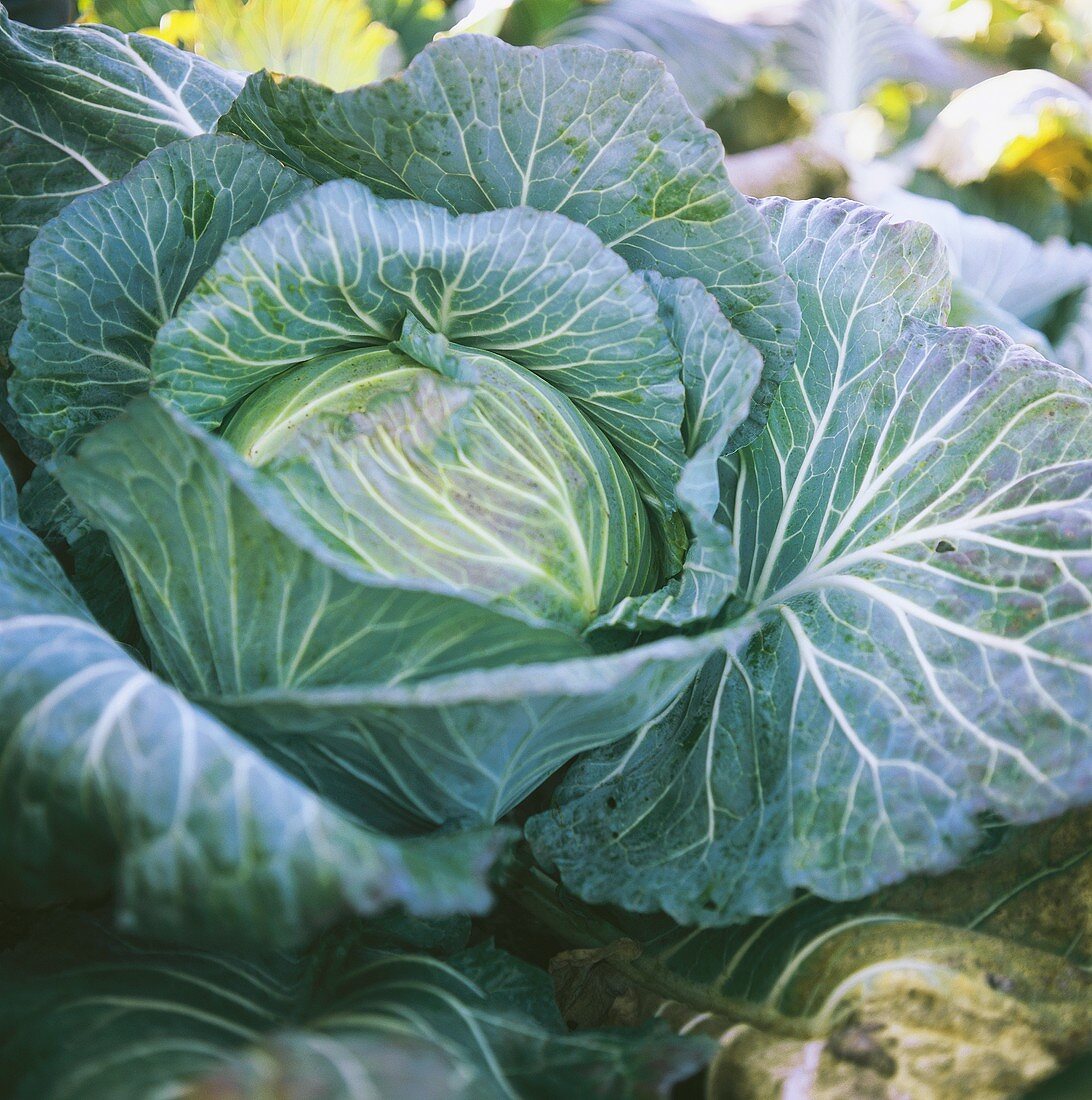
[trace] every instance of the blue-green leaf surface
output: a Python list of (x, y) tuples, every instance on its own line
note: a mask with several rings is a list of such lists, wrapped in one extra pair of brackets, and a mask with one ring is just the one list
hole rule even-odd
[(762, 206), (800, 294), (805, 324), (796, 371), (778, 392), (767, 433), (724, 461), (726, 518), (731, 518), (741, 558), (741, 604), (767, 623), (737, 657), (716, 657), (662, 720), (571, 769), (552, 809), (529, 826), (537, 851), (580, 896), (645, 910), (661, 908), (688, 923), (728, 923), (784, 905), (800, 885), (832, 898), (854, 898), (918, 870), (951, 867), (974, 847), (985, 810), (1014, 821), (1035, 821), (1092, 799), (1092, 661), (1089, 613), (1092, 606), (1092, 388), (990, 330), (942, 329), (931, 323), (945, 309), (946, 258), (924, 226), (892, 224), (878, 212), (839, 201), (797, 204), (773, 199)]
[(231, 939), (266, 946), (299, 942), (343, 913), (371, 913), (398, 904), (424, 916), (485, 909), (490, 901), (484, 878), (499, 838), (480, 832), (401, 842), (370, 832), (293, 779), (231, 731), (156, 678), (94, 622), (54, 560), (18, 519), (13, 482), (0, 470), (0, 889), (27, 907), (115, 895), (120, 921), (145, 933), (169, 937)]
[(220, 128), (253, 139), (292, 166), (322, 181), (346, 176), (365, 182), (378, 196), (417, 199), (460, 213), (519, 206), (557, 212), (590, 228), (636, 270), (653, 268), (666, 276), (694, 276), (712, 292), (731, 321), (762, 352), (771, 380), (783, 376), (799, 328), (794, 296), (759, 216), (727, 180), (721, 144), (692, 114), (659, 63), (646, 56), (582, 46), (516, 49), (492, 39), (470, 35), (443, 40), (424, 50), (400, 77), (338, 95), (301, 80), (276, 80), (262, 73), (250, 79)]
[(683, 396), (678, 355), (659, 323), (655, 300), (637, 276), (590, 232), (562, 217), (520, 208), (457, 217), (426, 203), (377, 199), (366, 187), (348, 180), (327, 183), (230, 245), (157, 339), (152, 359), (157, 388), (199, 422), (215, 425), (240, 398), (289, 366), (324, 352), (396, 340), (408, 313), (456, 342), (502, 354), (543, 376), (597, 422), (646, 479), (658, 500), (670, 503), (684, 455), (681, 434)]
[(256, 148), (236, 139), (204, 135), (156, 151), (124, 177), (74, 201), (43, 229), (32, 246), (22, 299), (23, 318), (11, 345), (14, 376), (9, 383), (9, 397), (24, 427), (54, 447), (117, 413), (133, 397), (150, 387), (149, 358), (154, 336), (218, 254), (225, 241), (251, 227), (312, 184)]
[(19, 295), (30, 244), (40, 227), (73, 199), (123, 175), (157, 147), (210, 130), (240, 88), (239, 76), (148, 36), (126, 35), (107, 27), (68, 27), (46, 32), (15, 24), (0, 10), (0, 202), (5, 210), (0, 238), (0, 350), (5, 350), (19, 319)]
[(508, 663), (568, 657), (588, 652), (582, 642), (559, 631), (535, 628), (455, 595), (450, 586), (425, 580), (400, 583), (366, 573), (329, 550), (291, 510), (279, 490), (221, 441), (214, 439), (178, 411), (146, 398), (134, 402), (127, 413), (88, 436), (76, 459), (60, 463), (59, 480), (91, 522), (108, 533), (128, 579), (145, 635), (167, 677), (187, 693), (210, 698), (252, 690), (360, 683), (386, 684)]
[(135, 1100), (171, 1096), (231, 1100), (275, 1096), (362, 1100), (408, 1095), (449, 1100), (546, 1100), (567, 1093), (613, 1100), (666, 1097), (674, 1083), (698, 1071), (711, 1055), (712, 1042), (673, 1035), (663, 1023), (626, 1030), (567, 1033), (555, 1005), (548, 975), (487, 944), (439, 960), (397, 937), (388, 947), (384, 928), (324, 937), (306, 957), (278, 955), (255, 961), (224, 954), (157, 949), (113, 936), (89, 918), (53, 918), (0, 961), (5, 997), (0, 1010), (0, 1070), (12, 1100)]

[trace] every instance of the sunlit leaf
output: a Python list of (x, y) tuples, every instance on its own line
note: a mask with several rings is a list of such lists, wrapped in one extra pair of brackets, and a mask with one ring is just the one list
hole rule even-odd
[(229, 69), (250, 72), (263, 70), (310, 78), (338, 91), (369, 83), (396, 70), (400, 64), (397, 33), (374, 19), (365, 0), (195, 0), (194, 49), (204, 57)]
[(377, 833), (336, 809), (263, 756), (251, 745), (158, 679), (95, 622), (45, 547), (18, 521), (13, 482), (0, 466), (0, 844), (0, 881), (5, 896), (29, 907), (115, 896), (120, 920), (128, 927), (171, 938), (230, 940), (268, 946), (298, 943), (342, 914), (376, 912), (398, 904), (424, 916), (485, 909), (490, 901), (484, 878), (501, 837), (482, 832), (400, 842)]

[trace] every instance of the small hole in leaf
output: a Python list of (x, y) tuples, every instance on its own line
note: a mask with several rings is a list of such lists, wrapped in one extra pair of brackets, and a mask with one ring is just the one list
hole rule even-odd
[(953, 552), (957, 549), (952, 543), (945, 539), (941, 539), (935, 544), (934, 551), (937, 553), (949, 553)]
[(616, 808), (618, 804), (616, 799), (612, 796), (609, 796), (606, 800), (606, 806), (612, 810)]

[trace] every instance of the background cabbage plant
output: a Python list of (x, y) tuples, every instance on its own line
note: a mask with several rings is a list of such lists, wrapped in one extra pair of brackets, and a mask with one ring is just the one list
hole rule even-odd
[[(36, 925), (0, 963), (12, 1006), (0, 1015), (0, 1066), (35, 1062), (18, 1095), (148, 1095), (259, 1095), (356, 1075), (379, 1095), (410, 1078), (447, 1095), (551, 1096), (590, 1079), (602, 1095), (657, 1095), (713, 1057), (713, 1044), (654, 1025), (622, 1034), (601, 1027), (646, 1020), (665, 997), (686, 1032), (691, 1011), (836, 1051), (855, 1041), (881, 1078), (914, 1076), (912, 1042), (873, 1049), (853, 1015), (902, 994), (858, 986), (906, 942), (915, 968), (941, 938), (946, 992), (978, 1023), (1019, 1004), (1052, 1055), (1030, 1054), (1015, 1071), (1024, 1085), (1070, 1059), (1088, 1038), (1086, 959), (1024, 924), (1012, 938), (1036, 940), (998, 998), (963, 996), (1005, 949), (955, 933), (987, 919), (961, 912), (923, 929), (915, 876), (976, 864), (996, 839), (1004, 867), (1039, 843), (1027, 828), (1087, 804), (1092, 794), (1092, 390), (1083, 378), (1019, 343), (1057, 303), (991, 284), (984, 244), (954, 255), (926, 225), (844, 199), (747, 199), (731, 184), (721, 141), (690, 109), (712, 114), (750, 83), (745, 61), (705, 101), (633, 44), (635, 1), (587, 9), (513, 6), (501, 29), (542, 47), (459, 33), (427, 45), (399, 75), (341, 90), (299, 75), (235, 72), (157, 37), (92, 26), (37, 32), (0, 16), (0, 340), (11, 467), (0, 486), (0, 883), (19, 910), (76, 905)], [(555, 990), (606, 962), (608, 1012), (574, 1007), (569, 1034), (536, 963), (557, 953)], [(821, 1011), (797, 976), (814, 951), (869, 926), (867, 960), (836, 958)], [(758, 1039), (719, 1057), (710, 1082), (810, 1056)], [(805, 25), (743, 32), (714, 20), (756, 71)], [(1086, 869), (1086, 818), (1074, 815), (1046, 863), (1067, 882)], [(671, 67), (698, 16), (678, 3), (645, 36)], [(66, 1019), (93, 1037), (71, 1056), (49, 1046)], [(1080, 336), (1053, 330), (1036, 345), (1053, 356)], [(1073, 244), (1059, 262), (1078, 281), (1085, 255)], [(1039, 1008), (1048, 983), (1065, 992), (1057, 1011)], [(766, 954), (768, 927), (790, 938)]]

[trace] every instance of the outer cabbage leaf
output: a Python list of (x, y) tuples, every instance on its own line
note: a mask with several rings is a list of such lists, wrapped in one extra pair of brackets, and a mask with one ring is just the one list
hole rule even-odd
[(19, 491), (19, 510), (22, 521), (55, 553), (76, 541), (91, 529), (86, 521), (75, 509), (46, 465), (40, 465), (35, 467)]
[(580, 896), (646, 911), (661, 908), (685, 923), (727, 923), (780, 908), (800, 885), (832, 898), (854, 898), (919, 870), (951, 867), (974, 848), (984, 810), (1014, 821), (1035, 821), (1092, 798), (1089, 624), (1092, 531), (1091, 390), (1082, 380), (987, 330), (946, 330), (929, 323), (945, 309), (947, 260), (928, 230), (843, 201), (795, 204), (773, 199), (761, 205), (800, 293), (805, 323), (796, 372), (778, 391), (767, 433), (725, 461), (725, 514), (732, 518), (741, 560), (741, 609), (765, 622), (739, 657), (716, 657), (663, 718), (569, 770), (552, 810), (528, 823), (536, 853)]
[(484, 878), (499, 839), (483, 832), (407, 841), (384, 838), (337, 811), (142, 667), (94, 622), (54, 560), (17, 517), (14, 484), (0, 467), (0, 864), (3, 893), (31, 906), (99, 898), (115, 889), (120, 922), (160, 936), (232, 938), (265, 945), (297, 942), (344, 913), (372, 913), (398, 903), (424, 916), (485, 909), (490, 901)]
[(567, 1034), (553, 1001), (547, 974), (485, 944), (444, 961), (419, 952), (397, 953), (385, 946), (369, 946), (367, 937), (329, 936), (308, 957), (278, 956), (255, 962), (220, 954), (157, 950), (112, 936), (90, 919), (55, 919), (0, 961), (5, 997), (0, 1013), (0, 1067), (14, 1100), (55, 1100), (76, 1094), (85, 1100), (135, 1100), (164, 1095), (223, 1099), (278, 1095), (354, 1100), (400, 1095), (507, 1100), (515, 1096), (549, 1098), (574, 1089), (581, 1095), (626, 1098), (667, 1096), (673, 1083), (699, 1070), (712, 1052), (709, 1040), (675, 1037), (661, 1022), (635, 1030)]
[(153, 338), (229, 240), (255, 225), (312, 184), (258, 149), (234, 138), (205, 135), (155, 151), (126, 176), (74, 201), (41, 231), (32, 247), (23, 291), (23, 319), (11, 346), (14, 377), (9, 384), (10, 400), (23, 426), (55, 447), (118, 413), (132, 397), (150, 388), (149, 360)]
[(746, 633), (729, 628), (692, 638), (668, 638), (616, 654), (492, 669), (404, 685), (258, 690), (208, 701), (214, 709), (282, 753), (291, 767), (307, 772), (331, 797), (353, 799), (363, 783), (373, 789), (395, 817), (438, 823), (450, 818), (493, 821), (513, 807), (571, 758), (585, 750), (615, 741), (666, 708), (687, 685), (709, 652), (738, 648)]
[(588, 1026), (602, 1026), (615, 1018), (603, 1005), (622, 1005), (631, 1019), (654, 1013), (685, 1033), (715, 1036), (719, 1049), (707, 1079), (707, 1094), (766, 1100), (790, 1080), (804, 1100), (842, 1100), (845, 1096), (930, 1100), (959, 1095), (1001, 1099), (1020, 1094), (1092, 1045), (1092, 816), (1085, 810), (1028, 829), (991, 829), (988, 848), (964, 868), (944, 876), (915, 878), (857, 903), (834, 904), (803, 896), (773, 916), (733, 929), (694, 930), (613, 910), (590, 910), (532, 872), (514, 881), (508, 892), (527, 910), (577, 947), (551, 962), (566, 1014)]
[(729, 319), (763, 354), (771, 380), (781, 378), (796, 340), (798, 317), (792, 291), (759, 217), (727, 180), (719, 141), (692, 115), (660, 65), (648, 57), (581, 46), (519, 49), (479, 36), (461, 36), (440, 41), (420, 54), (401, 77), (339, 95), (304, 81), (254, 76), (219, 127), (261, 144), (285, 163), (320, 180), (346, 177), (364, 182), (380, 197), (415, 198), (460, 214), (523, 205), (559, 213), (590, 228), (635, 269), (653, 268), (666, 276), (694, 276), (714, 294)]
[(234, 452), (177, 411), (142, 397), (123, 416), (88, 435), (76, 459), (61, 464), (59, 479), (93, 524), (106, 530), (124, 568), (145, 635), (172, 682), (224, 715), (302, 772), (353, 804), (363, 783), (374, 788), (386, 806), (418, 820), (442, 821), (451, 816), (496, 819), (571, 757), (623, 735), (665, 707), (693, 675), (708, 653), (737, 644), (741, 633), (731, 629), (695, 638), (671, 639), (596, 658), (585, 644), (565, 633), (531, 626), (421, 582), (417, 588), (371, 576), (335, 557), (291, 514), (279, 492)]
[(669, 515), (684, 454), (681, 430), (684, 406), (679, 357), (659, 322), (655, 298), (620, 259), (587, 230), (559, 216), (520, 208), (456, 217), (425, 203), (378, 199), (366, 187), (349, 180), (326, 183), (230, 245), (157, 339), (152, 358), (157, 389), (198, 422), (212, 427), (245, 395), (288, 367), (324, 352), (397, 340), (408, 313), (457, 343), (501, 354), (538, 373), (595, 421), (642, 475), (661, 511)]
[(23, 521), (61, 561), (70, 563), (68, 573), (73, 585), (96, 620), (115, 638), (137, 649), (143, 648), (131, 600), (123, 575), (102, 531), (93, 530), (49, 471), (49, 464), (35, 466), (19, 494), (19, 511)]
[(144, 35), (127, 36), (104, 26), (40, 31), (15, 24), (0, 10), (0, 200), (5, 210), (3, 231), (0, 235), (0, 351), (5, 350), (20, 316), (18, 299), (31, 242), (42, 225), (73, 199), (123, 175), (157, 147), (210, 130), (240, 88), (240, 77)]

